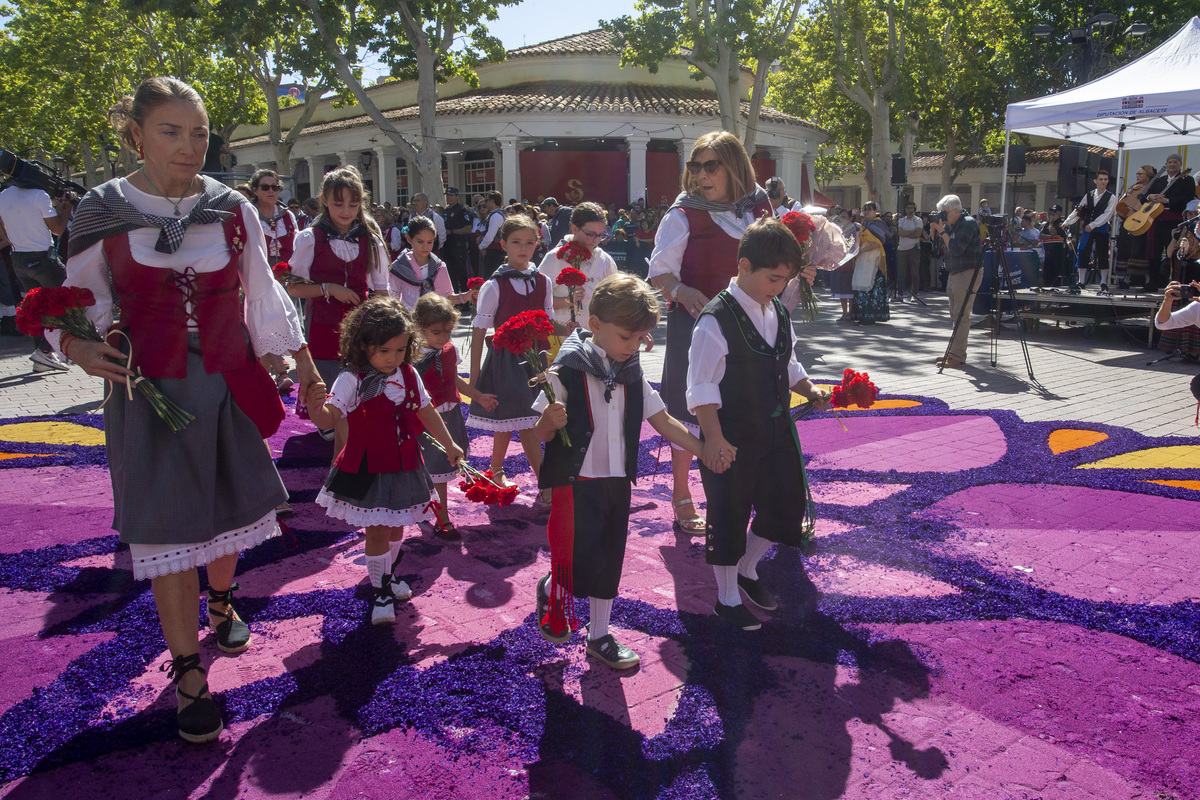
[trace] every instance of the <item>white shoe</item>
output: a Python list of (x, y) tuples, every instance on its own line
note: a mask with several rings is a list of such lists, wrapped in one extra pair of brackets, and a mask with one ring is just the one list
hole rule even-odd
[(70, 369), (69, 365), (62, 361), (56, 353), (36, 349), (30, 357), (30, 359), (33, 363), (35, 372), (43, 372), (51, 370), (55, 370), (66, 371)]
[(395, 622), (394, 598), (385, 594), (383, 590), (376, 590), (371, 613), (371, 621), (373, 625), (377, 625)]
[(391, 583), (391, 591), (393, 596), (396, 600), (403, 601), (411, 599), (413, 593), (408, 584), (402, 580), (393, 580)]

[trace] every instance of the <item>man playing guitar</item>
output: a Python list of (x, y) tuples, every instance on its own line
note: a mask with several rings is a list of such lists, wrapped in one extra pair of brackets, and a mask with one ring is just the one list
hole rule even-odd
[(1195, 198), (1196, 185), (1194, 179), (1182, 169), (1183, 164), (1181, 156), (1174, 154), (1167, 158), (1165, 170), (1154, 178), (1139, 197), (1140, 202), (1161, 203), (1164, 209), (1158, 216), (1146, 237), (1146, 256), (1149, 266), (1148, 291), (1156, 291), (1165, 285), (1169, 277), (1169, 262), (1162, 257), (1170, 239), (1171, 230), (1183, 220), (1183, 213), (1190, 201)]

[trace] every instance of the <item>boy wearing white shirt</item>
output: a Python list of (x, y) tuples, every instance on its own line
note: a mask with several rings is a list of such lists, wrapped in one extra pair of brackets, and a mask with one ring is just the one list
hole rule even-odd
[[(757, 576), (757, 564), (774, 542), (800, 547), (804, 543), (805, 477), (796, 428), (789, 412), (792, 391), (825, 408), (831, 394), (814, 386), (795, 357), (790, 317), (776, 297), (802, 266), (802, 251), (791, 232), (778, 221), (767, 217), (749, 226), (738, 247), (738, 275), (707, 305), (698, 320), (689, 352), (687, 403), (700, 422), (704, 450), (700, 471), (707, 499), (706, 561), (713, 566), (719, 591), (714, 613), (737, 628), (756, 631), (762, 624), (741, 602), (739, 585), (756, 605), (770, 611), (778, 606)], [(711, 467), (732, 461), (724, 472)]]
[[(586, 652), (619, 670), (637, 666), (640, 657), (608, 633), (608, 622), (621, 575), (628, 527), (632, 481), (636, 481), (639, 438), (643, 419), (674, 444), (700, 455), (702, 443), (666, 411), (662, 400), (643, 375), (637, 354), (641, 340), (659, 321), (658, 295), (642, 279), (620, 272), (598, 283), (589, 306), (589, 330), (576, 330), (563, 342), (548, 378), (558, 400), (550, 404), (541, 393), (532, 407), (541, 413), (534, 433), (546, 445), (538, 487), (553, 489), (548, 531), (551, 553), (551, 573), (538, 581), (536, 595), (538, 624), (544, 637), (555, 644), (567, 641), (575, 624), (571, 595), (590, 599)], [(565, 428), (570, 444), (564, 443), (556, 433)]]

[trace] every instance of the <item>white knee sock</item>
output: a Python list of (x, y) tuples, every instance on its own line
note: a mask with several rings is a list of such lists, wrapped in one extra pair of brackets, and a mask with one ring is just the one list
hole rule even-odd
[(393, 541), (389, 543), (389, 560), (387, 566), (387, 571), (391, 571), (399, 554), (402, 542), (400, 541)]
[(593, 641), (607, 635), (613, 600), (611, 599), (604, 600), (594, 597), (589, 597), (589, 611), (590, 615), (588, 629), (588, 639)]
[(737, 565), (726, 566), (714, 565), (713, 568), (716, 578), (718, 593), (718, 602), (727, 606), (734, 606), (742, 604), (737, 582)]
[(379, 588), (382, 586), (383, 577), (390, 574), (390, 570), (391, 562), (388, 554), (373, 556), (367, 556), (366, 561), (368, 576), (372, 587)]
[(758, 563), (770, 548), (773, 543), (748, 531), (745, 552), (737, 567), (740, 574), (752, 580), (758, 580), (757, 567)]

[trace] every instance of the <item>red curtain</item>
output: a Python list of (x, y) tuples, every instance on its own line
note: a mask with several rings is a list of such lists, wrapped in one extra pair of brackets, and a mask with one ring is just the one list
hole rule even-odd
[(519, 152), (522, 193), (523, 198), (537, 204), (546, 197), (553, 196), (561, 205), (573, 205), (584, 200), (622, 205), (627, 202), (628, 180), (628, 154), (620, 151), (523, 151)]
[(647, 193), (647, 206), (670, 205), (680, 191), (680, 159), (678, 153), (654, 152), (646, 152)]
[(765, 184), (768, 179), (775, 176), (776, 164), (775, 159), (767, 158), (752, 158), (752, 164), (754, 169), (757, 182), (760, 186)]

